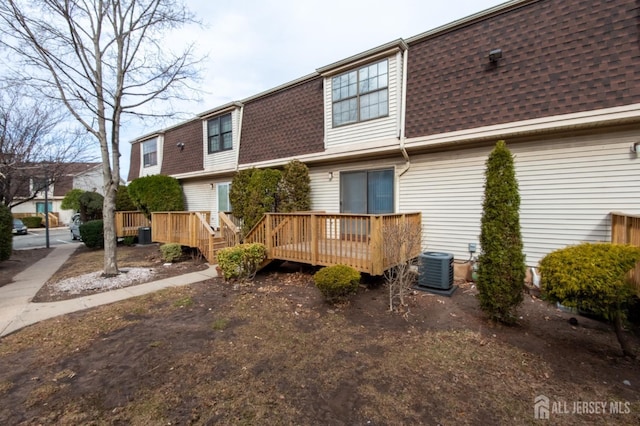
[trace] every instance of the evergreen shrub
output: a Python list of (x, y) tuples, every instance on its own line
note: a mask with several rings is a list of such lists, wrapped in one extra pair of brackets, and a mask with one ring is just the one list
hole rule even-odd
[(335, 265), (324, 267), (314, 274), (313, 278), (316, 286), (320, 291), (328, 302), (332, 303), (343, 299), (357, 291), (361, 276), (360, 272), (351, 267), (344, 265)]
[(232, 247), (225, 248), (218, 251), (217, 256), (218, 265), (222, 271), (225, 281), (232, 278), (245, 279), (253, 279), (260, 265), (265, 259), (267, 254), (265, 245), (258, 243), (250, 243), (248, 244), (242, 244)]
[(80, 225), (79, 229), (82, 241), (89, 248), (104, 248), (104, 226), (102, 220), (94, 220), (87, 222)]
[(183, 254), (181, 245), (177, 243), (168, 243), (160, 246), (162, 261), (172, 263), (178, 260)]

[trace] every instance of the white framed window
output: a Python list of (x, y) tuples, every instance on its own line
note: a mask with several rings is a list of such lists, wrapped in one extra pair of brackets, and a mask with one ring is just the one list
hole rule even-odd
[(143, 167), (151, 167), (157, 165), (157, 139), (153, 139), (142, 143), (143, 159)]
[(339, 75), (332, 78), (332, 115), (333, 127), (364, 121), (387, 116), (389, 111), (388, 98), (388, 61), (386, 59)]
[(208, 147), (208, 154), (232, 149), (232, 118), (230, 113), (225, 115), (208, 120), (207, 125)]

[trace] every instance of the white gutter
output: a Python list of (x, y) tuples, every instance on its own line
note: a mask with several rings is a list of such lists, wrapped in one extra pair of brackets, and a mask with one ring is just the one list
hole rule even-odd
[(406, 162), (404, 169), (398, 174), (398, 178), (402, 176), (410, 169), (411, 164), (409, 156), (405, 148), (406, 109), (407, 85), (407, 78), (408, 54), (409, 50), (408, 49), (404, 51), (403, 63), (402, 80), (401, 109), (400, 128), (400, 139), (399, 144), (400, 150)]

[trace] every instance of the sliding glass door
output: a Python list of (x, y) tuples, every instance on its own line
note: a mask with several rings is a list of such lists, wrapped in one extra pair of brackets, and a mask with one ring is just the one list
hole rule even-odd
[[(394, 173), (393, 169), (347, 172), (340, 173), (340, 203), (341, 213), (366, 214), (382, 214), (394, 212)], [(350, 236), (368, 236), (369, 230), (364, 221), (353, 219), (343, 221), (341, 231), (343, 237)]]

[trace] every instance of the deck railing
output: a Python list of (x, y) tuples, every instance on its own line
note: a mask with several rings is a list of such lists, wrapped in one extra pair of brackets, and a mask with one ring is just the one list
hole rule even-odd
[(237, 217), (232, 213), (234, 212), (220, 212), (219, 215), (224, 214), (226, 218), (229, 222), (233, 223), (237, 229), (241, 229), (243, 224), (243, 219)]
[(220, 236), (224, 240), (227, 247), (232, 247), (240, 243), (241, 236), (240, 235), (240, 226), (237, 224), (242, 222), (233, 219), (235, 218), (229, 213), (227, 212), (219, 212)]
[(150, 222), (144, 213), (139, 211), (117, 211), (115, 214), (116, 234), (118, 237), (133, 236), (137, 236), (139, 227), (150, 227)]
[(201, 224), (201, 216), (208, 226), (210, 216), (210, 212), (183, 212), (153, 212), (151, 220), (151, 235), (152, 241), (162, 243), (176, 243), (187, 246), (197, 247), (196, 243), (198, 238), (198, 229)]
[[(640, 215), (627, 214), (618, 212), (611, 212), (611, 242), (619, 244), (628, 244), (640, 247)], [(632, 270), (628, 274), (628, 279), (638, 288), (640, 288), (640, 262), (638, 262)]]
[[(373, 275), (380, 275), (388, 268), (394, 266), (384, 255), (384, 237), (383, 229), (390, 224), (411, 222), (420, 225), (421, 221), (421, 213), (390, 214), (382, 215), (332, 214), (316, 212), (297, 212), (295, 213), (268, 213), (245, 237), (245, 242), (259, 242), (265, 244), (269, 258), (293, 261), (315, 265), (326, 265), (344, 264)], [(410, 258), (420, 255), (420, 244), (416, 243), (413, 252), (409, 253)]]
[(640, 215), (627, 214), (618, 212), (611, 212), (611, 242), (618, 244), (630, 244), (636, 246), (640, 246)]

